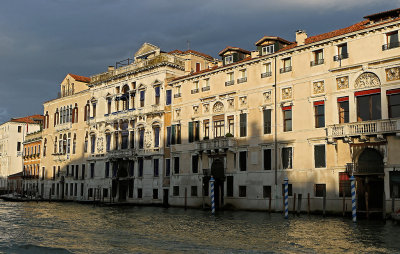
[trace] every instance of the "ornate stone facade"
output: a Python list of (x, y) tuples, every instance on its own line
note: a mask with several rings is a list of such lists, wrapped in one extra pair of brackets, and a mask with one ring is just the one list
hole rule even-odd
[(341, 90), (349, 88), (349, 80), (348, 76), (342, 76), (344, 77), (340, 77), (336, 78), (337, 88), (337, 90)]
[(389, 68), (385, 70), (386, 72), (386, 81), (391, 81), (400, 80), (400, 67), (391, 67), (393, 68)]
[(317, 82), (313, 82), (313, 94), (320, 94), (325, 92), (325, 86), (324, 81), (315, 81)]
[(287, 88), (283, 88), (282, 91), (282, 100), (285, 100), (292, 99), (292, 87), (285, 87)]
[(216, 113), (224, 112), (224, 106), (222, 102), (216, 102), (213, 107), (213, 112)]
[(380, 81), (376, 74), (369, 72), (364, 72), (366, 73), (362, 73), (356, 80), (355, 84), (355, 88), (361, 88), (376, 87), (380, 86)]
[(266, 91), (268, 92), (264, 92), (263, 95), (264, 103), (270, 103), (272, 99), (272, 96), (271, 91)]

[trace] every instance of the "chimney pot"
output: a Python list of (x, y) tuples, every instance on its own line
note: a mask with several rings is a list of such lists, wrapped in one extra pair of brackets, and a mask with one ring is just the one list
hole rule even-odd
[(305, 44), (305, 39), (307, 38), (307, 34), (305, 30), (297, 30), (296, 33), (296, 38), (297, 46), (300, 46)]

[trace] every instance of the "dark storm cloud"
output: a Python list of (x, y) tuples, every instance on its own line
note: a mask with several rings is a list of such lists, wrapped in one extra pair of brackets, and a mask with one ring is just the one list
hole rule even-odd
[(275, 35), (294, 41), (294, 32), (298, 29), (305, 29), (310, 36), (344, 27), (359, 21), (366, 15), (399, 7), (400, 0), (365, 0), (361, 1), (343, 0), (282, 0), (278, 1), (208, 0), (199, 1), (181, 0), (155, 0), (141, 1), (119, 0), (110, 1), (80, 0), (27, 0), (23, 1), (2, 1), (0, 12), (0, 123), (12, 117), (22, 116), (30, 114), (42, 113), (42, 102), (56, 97), (59, 84), (68, 72), (86, 76), (105, 71), (107, 66), (133, 55), (144, 41), (160, 46), (162, 50), (186, 49), (188, 39), (191, 48), (217, 57), (218, 52), (228, 45), (242, 47), (249, 50), (254, 49), (254, 42), (264, 35)]

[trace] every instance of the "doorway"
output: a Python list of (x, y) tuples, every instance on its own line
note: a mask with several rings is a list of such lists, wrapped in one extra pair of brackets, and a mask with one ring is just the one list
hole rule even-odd
[(224, 200), (224, 184), (225, 178), (224, 165), (223, 158), (215, 158), (212, 164), (211, 169), (211, 174), (214, 178), (215, 182), (214, 183), (214, 196), (215, 206), (216, 210), (219, 210), (222, 206), (223, 208)]

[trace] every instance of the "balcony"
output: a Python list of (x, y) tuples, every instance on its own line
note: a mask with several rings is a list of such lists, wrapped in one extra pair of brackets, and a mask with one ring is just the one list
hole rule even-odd
[(229, 80), (231, 81), (226, 81), (225, 84), (225, 86), (229, 86), (234, 85), (234, 80)]
[(70, 122), (66, 122), (68, 123), (59, 124), (55, 126), (55, 130), (58, 132), (68, 130), (70, 130), (72, 126), (72, 123)]
[(346, 172), (350, 175), (383, 175), (384, 173), (384, 165), (382, 164), (375, 164), (377, 165), (371, 164), (373, 165), (368, 164), (348, 163), (347, 162), (346, 168)]
[(264, 72), (266, 73), (261, 73), (261, 78), (264, 78), (272, 76), (272, 72)]
[(125, 149), (121, 150), (112, 150), (108, 152), (108, 157), (111, 158), (123, 158), (130, 157), (134, 155), (136, 150), (134, 149)]
[(400, 117), (395, 119), (385, 120), (378, 120), (361, 122), (332, 125), (327, 127), (327, 134), (328, 138), (341, 138), (353, 136), (370, 135), (376, 135), (388, 133), (400, 133)]
[(237, 82), (238, 84), (242, 83), (247, 82), (247, 77), (243, 77), (238, 79), (237, 78)]
[(237, 146), (237, 142), (234, 138), (230, 137), (231, 138), (218, 138), (209, 140), (205, 140), (197, 142), (197, 149), (200, 150), (214, 150), (225, 149), (234, 148)]
[(202, 92), (207, 91), (211, 90), (210, 89), (210, 86), (207, 86), (202, 88)]
[(333, 59), (335, 61), (339, 61), (345, 59), (349, 58), (348, 57), (348, 53), (343, 53), (345, 54), (335, 55)]
[(197, 87), (196, 89), (192, 89), (191, 92), (191, 94), (194, 94), (199, 93), (199, 89)]
[(310, 64), (311, 68), (313, 66), (315, 66), (319, 65), (324, 64), (324, 59), (319, 59), (315, 61), (311, 61)]
[(391, 43), (390, 43), (382, 45), (382, 51), (388, 50), (389, 49), (396, 48), (400, 46), (400, 42), (393, 42)]
[(292, 66), (287, 66), (289, 67), (285, 67), (280, 69), (280, 73), (284, 73), (292, 71)]

